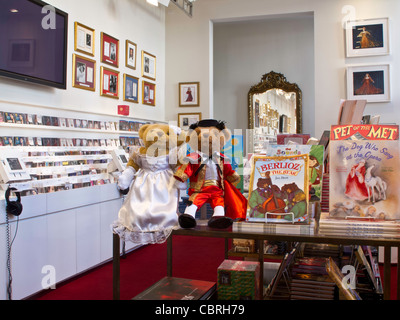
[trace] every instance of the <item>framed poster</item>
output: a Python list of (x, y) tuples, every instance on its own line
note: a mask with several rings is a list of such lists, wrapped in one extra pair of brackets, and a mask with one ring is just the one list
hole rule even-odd
[(137, 45), (134, 43), (128, 40), (126, 40), (126, 46), (125, 61), (126, 67), (136, 70), (136, 66), (137, 50)]
[(119, 66), (119, 40), (103, 32), (101, 32), (101, 62), (117, 67)]
[(101, 68), (101, 72), (100, 81), (101, 79), (100, 95), (103, 96), (118, 99), (119, 97), (119, 72), (102, 66)]
[(89, 55), (94, 56), (95, 50), (95, 30), (77, 22), (75, 22), (75, 51), (81, 52)]
[(179, 83), (179, 106), (184, 107), (186, 107), (199, 106), (200, 94), (199, 89), (200, 91), (200, 86), (199, 82), (182, 82), (184, 83)]
[(146, 105), (155, 106), (156, 90), (156, 85), (154, 84), (143, 80), (142, 83), (142, 104)]
[(354, 66), (347, 68), (347, 94), (348, 100), (367, 100), (367, 102), (386, 102), (390, 101), (390, 84), (389, 65)]
[(156, 80), (156, 56), (153, 55), (147, 52), (142, 50), (142, 76), (149, 79), (154, 80)]
[(96, 61), (73, 53), (73, 74), (72, 72), (73, 87), (93, 91), (95, 91), (96, 67)]
[(130, 75), (124, 74), (124, 85), (123, 100), (131, 102), (138, 103), (138, 89), (139, 79), (136, 77)]
[(356, 57), (374, 55), (384, 55), (389, 54), (389, 41), (388, 18), (383, 18), (381, 19), (373, 19), (353, 21), (348, 21), (346, 24), (346, 53), (347, 57)]
[(178, 126), (184, 130), (188, 130), (190, 125), (199, 121), (202, 119), (202, 114), (200, 113), (178, 113)]

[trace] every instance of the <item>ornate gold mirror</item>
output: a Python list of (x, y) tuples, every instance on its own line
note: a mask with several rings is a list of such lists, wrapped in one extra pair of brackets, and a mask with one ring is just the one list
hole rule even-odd
[(249, 118), (248, 126), (252, 133), (248, 147), (250, 147), (249, 152), (259, 152), (266, 143), (276, 143), (276, 138), (278, 133), (302, 133), (302, 96), (301, 91), (296, 83), (289, 83), (283, 74), (272, 71), (262, 76), (261, 82), (251, 87), (248, 94), (248, 102)]

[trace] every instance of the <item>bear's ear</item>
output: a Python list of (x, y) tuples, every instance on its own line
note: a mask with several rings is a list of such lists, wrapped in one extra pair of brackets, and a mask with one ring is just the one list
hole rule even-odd
[(142, 125), (140, 128), (138, 134), (139, 136), (143, 141), (144, 133), (149, 126), (149, 124), (144, 124), (146, 125)]
[(224, 129), (220, 132), (224, 135), (225, 143), (225, 144), (230, 140), (232, 135), (230, 130), (227, 128)]

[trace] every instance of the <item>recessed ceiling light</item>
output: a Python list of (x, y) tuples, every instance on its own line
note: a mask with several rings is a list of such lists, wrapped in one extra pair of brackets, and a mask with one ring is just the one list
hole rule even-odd
[(10, 12), (15, 13), (19, 12), (18, 9), (10, 9)]

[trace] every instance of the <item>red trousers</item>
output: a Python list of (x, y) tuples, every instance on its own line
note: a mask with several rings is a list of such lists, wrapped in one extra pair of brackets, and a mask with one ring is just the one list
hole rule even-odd
[(206, 202), (210, 203), (210, 204), (213, 209), (217, 206), (224, 206), (224, 202), (223, 191), (222, 189), (216, 186), (206, 186), (208, 187), (203, 187), (200, 192), (195, 192), (191, 194), (189, 200), (193, 202), (193, 204), (197, 206), (199, 208), (203, 206)]

